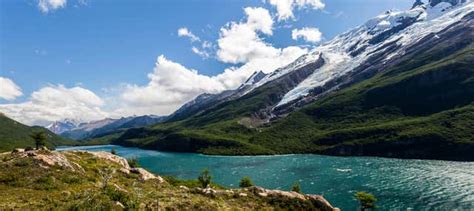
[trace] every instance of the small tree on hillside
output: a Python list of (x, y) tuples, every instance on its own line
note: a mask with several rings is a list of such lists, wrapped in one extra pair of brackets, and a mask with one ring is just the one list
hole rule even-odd
[(46, 134), (43, 132), (36, 132), (30, 135), (30, 137), (35, 141), (36, 149), (38, 150), (41, 146), (45, 146), (46, 144)]
[(375, 196), (369, 193), (365, 192), (358, 192), (353, 196), (359, 201), (360, 205), (360, 209), (361, 211), (365, 211), (367, 209), (374, 209), (378, 207), (374, 204), (377, 200)]
[(292, 187), (291, 191), (299, 193), (303, 193), (301, 191), (301, 187), (299, 182), (298, 181), (294, 183)]
[(116, 155), (116, 151), (115, 148), (112, 148), (111, 150), (111, 154)]
[(239, 187), (243, 188), (250, 187), (254, 186), (253, 182), (251, 181), (250, 177), (246, 176), (242, 178), (239, 183)]
[(210, 174), (209, 170), (207, 168), (205, 169), (201, 172), (201, 173), (198, 178), (198, 180), (203, 188), (205, 188), (211, 183), (212, 177)]

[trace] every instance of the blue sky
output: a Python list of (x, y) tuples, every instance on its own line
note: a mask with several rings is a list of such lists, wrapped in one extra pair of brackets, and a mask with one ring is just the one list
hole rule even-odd
[[(159, 104), (163, 107), (143, 107), (142, 111), (124, 113), (124, 109), (133, 107), (136, 103), (127, 101), (126, 106), (118, 108), (125, 103), (120, 100), (129, 93), (140, 92), (139, 87), (151, 91), (152, 72), (158, 77), (167, 61), (173, 67), (187, 71), (193, 69), (198, 71), (199, 76), (215, 76), (220, 74), (227, 68), (236, 69), (254, 60), (245, 54), (239, 62), (216, 54), (222, 49), (218, 41), (223, 35), (222, 29), (231, 29), (229, 23), (244, 24), (249, 17), (244, 8), (262, 8), (258, 12), (268, 11), (272, 21), (270, 34), (262, 29), (255, 29), (258, 41), (275, 49), (282, 49), (292, 46), (308, 50), (322, 42), (352, 28), (389, 9), (408, 9), (414, 0), (321, 0), (325, 7), (318, 7), (310, 4), (292, 7), (293, 18), (281, 19), (277, 4), (270, 1), (254, 0), (159, 0), (23, 0), (1, 0), (0, 5), (0, 77), (8, 79), (21, 89), (21, 96), (0, 99), (0, 110), (30, 124), (42, 123), (65, 117), (81, 117), (77, 114), (70, 115), (70, 110), (47, 118), (36, 117), (42, 121), (28, 120), (17, 113), (31, 109), (26, 106), (17, 106), (29, 102), (40, 102), (39, 94), (45, 94), (52, 100), (57, 99), (49, 93), (39, 92), (44, 88), (75, 93), (74, 87), (82, 88), (87, 98), (80, 94), (75, 100), (88, 99), (90, 93), (98, 102), (90, 106), (100, 110), (100, 116), (142, 114), (147, 113), (164, 114), (168, 113), (197, 93), (188, 94), (175, 101), (151, 100), (148, 104)], [(315, 41), (309, 41), (303, 36), (296, 40), (292, 38), (292, 30), (299, 30), (305, 27), (319, 30), (323, 35)], [(176, 89), (195, 89), (205, 92), (216, 92), (236, 85), (228, 83), (218, 88), (180, 87)], [(178, 29), (185, 27), (201, 41), (191, 41), (190, 36), (178, 36)], [(51, 2), (47, 11), (41, 10), (38, 4)], [(193, 46), (209, 55), (201, 56), (192, 51)], [(160, 63), (163, 67), (156, 63), (160, 55), (164, 56)], [(37, 92), (37, 101), (32, 100), (33, 92)], [(145, 98), (134, 96), (128, 99), (139, 100)], [(172, 94), (172, 87), (167, 87), (168, 95)], [(2, 89), (6, 90), (6, 83), (2, 83)], [(202, 47), (205, 40), (209, 47)], [(172, 105), (166, 108), (167, 101)], [(136, 102), (137, 107), (144, 106)], [(295, 56), (305, 51), (300, 50)], [(307, 0), (316, 2), (320, 0)]]

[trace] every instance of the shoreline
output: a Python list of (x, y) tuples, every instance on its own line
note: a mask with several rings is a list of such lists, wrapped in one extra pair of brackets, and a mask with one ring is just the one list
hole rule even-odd
[[(146, 148), (147, 147), (128, 146), (112, 144), (104, 144), (102, 145), (88, 145), (66, 146), (56, 146), (59, 147), (65, 147), (63, 148), (72, 147), (88, 147), (95, 148), (107, 146), (115, 146), (127, 148), (133, 148), (143, 150), (147, 150), (155, 152), (168, 153), (193, 154), (211, 157), (268, 157), (279, 156), (277, 157), (300, 155), (308, 155), (323, 156), (345, 158), (350, 158), (354, 157), (361, 158), (367, 158), (390, 159), (402, 160), (423, 161), (430, 161), (451, 162), (455, 162), (470, 163), (474, 162), (474, 160), (460, 160), (438, 159), (434, 159), (412, 158), (406, 158), (383, 156), (356, 155), (339, 155), (319, 153), (290, 153), (284, 154), (286, 153), (278, 154), (279, 153), (271, 154), (244, 154), (240, 155), (240, 154), (236, 155), (220, 154), (209, 154), (197, 152), (168, 151), (164, 150), (158, 150)], [(58, 151), (66, 151), (68, 150), (59, 150), (55, 149)]]

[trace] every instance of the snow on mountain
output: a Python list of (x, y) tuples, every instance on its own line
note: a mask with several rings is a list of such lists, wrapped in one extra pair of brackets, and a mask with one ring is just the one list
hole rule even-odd
[(64, 120), (52, 122), (50, 125), (46, 126), (46, 128), (56, 134), (60, 134), (66, 131), (68, 131), (77, 128), (78, 125), (80, 124), (79, 121), (71, 119), (64, 119)]
[(396, 43), (399, 47), (385, 58), (386, 61), (404, 52), (405, 47), (417, 42), (432, 33), (436, 34), (450, 25), (460, 20), (466, 15), (474, 10), (474, 2), (470, 0), (462, 4), (462, 6), (454, 6), (450, 3), (446, 2), (441, 2), (431, 7), (419, 6), (407, 11), (389, 11), (370, 20), (363, 25), (339, 36), (313, 50), (310, 54), (312, 59), (316, 58), (318, 54), (325, 60), (325, 64), (283, 97), (276, 107), (280, 106), (304, 97), (308, 95), (310, 91), (316, 87), (322, 86), (327, 82), (342, 76), (350, 72), (364, 62), (377, 51), (380, 51), (389, 47), (391, 43)]

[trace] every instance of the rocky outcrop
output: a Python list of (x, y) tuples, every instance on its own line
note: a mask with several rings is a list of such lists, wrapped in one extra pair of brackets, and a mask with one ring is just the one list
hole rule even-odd
[(38, 165), (44, 168), (49, 168), (54, 166), (58, 166), (62, 168), (67, 169), (74, 171), (82, 169), (81, 167), (74, 163), (69, 161), (64, 154), (55, 151), (51, 151), (45, 148), (43, 148), (39, 150), (32, 150), (26, 151), (22, 149), (16, 149), (11, 153), (12, 157), (11, 161), (20, 158), (28, 157), (32, 158), (40, 164)]
[(203, 188), (195, 188), (189, 191), (201, 194), (211, 197), (222, 196), (231, 196), (239, 198), (252, 196), (255, 197), (279, 199), (287, 199), (304, 201), (311, 203), (315, 207), (321, 210), (334, 211), (341, 210), (331, 205), (323, 196), (319, 195), (303, 194), (291, 191), (273, 190), (263, 188), (257, 186), (253, 186), (253, 187), (241, 189), (221, 190), (216, 190), (211, 187)]
[(311, 195), (303, 194), (291, 191), (291, 192), (287, 191), (277, 190), (271, 190), (256, 186), (247, 189), (250, 191), (262, 197), (279, 197), (291, 199), (298, 199), (303, 201), (307, 200), (314, 204), (316, 208), (317, 207), (318, 207), (322, 210), (331, 210), (335, 211), (340, 209), (334, 207), (323, 197), (319, 195)]
[(141, 181), (145, 181), (149, 180), (154, 179), (158, 180), (160, 183), (164, 182), (164, 179), (162, 177), (158, 176), (155, 175), (142, 168), (133, 168), (129, 170), (131, 171), (129, 172), (137, 174), (139, 175), (139, 180)]
[(138, 174), (139, 180), (141, 181), (154, 180), (158, 180), (161, 184), (165, 180), (161, 177), (153, 174), (142, 168), (131, 168), (126, 159), (122, 157), (112, 154), (108, 152), (100, 151), (98, 152), (82, 151), (80, 152), (84, 152), (89, 153), (98, 158), (107, 160), (118, 164), (122, 167), (119, 171), (125, 174)]
[(126, 159), (122, 157), (106, 152), (102, 151), (97, 152), (85, 151), (79, 151), (91, 154), (98, 158), (107, 160), (118, 164), (122, 167), (126, 169), (130, 169), (130, 167)]

